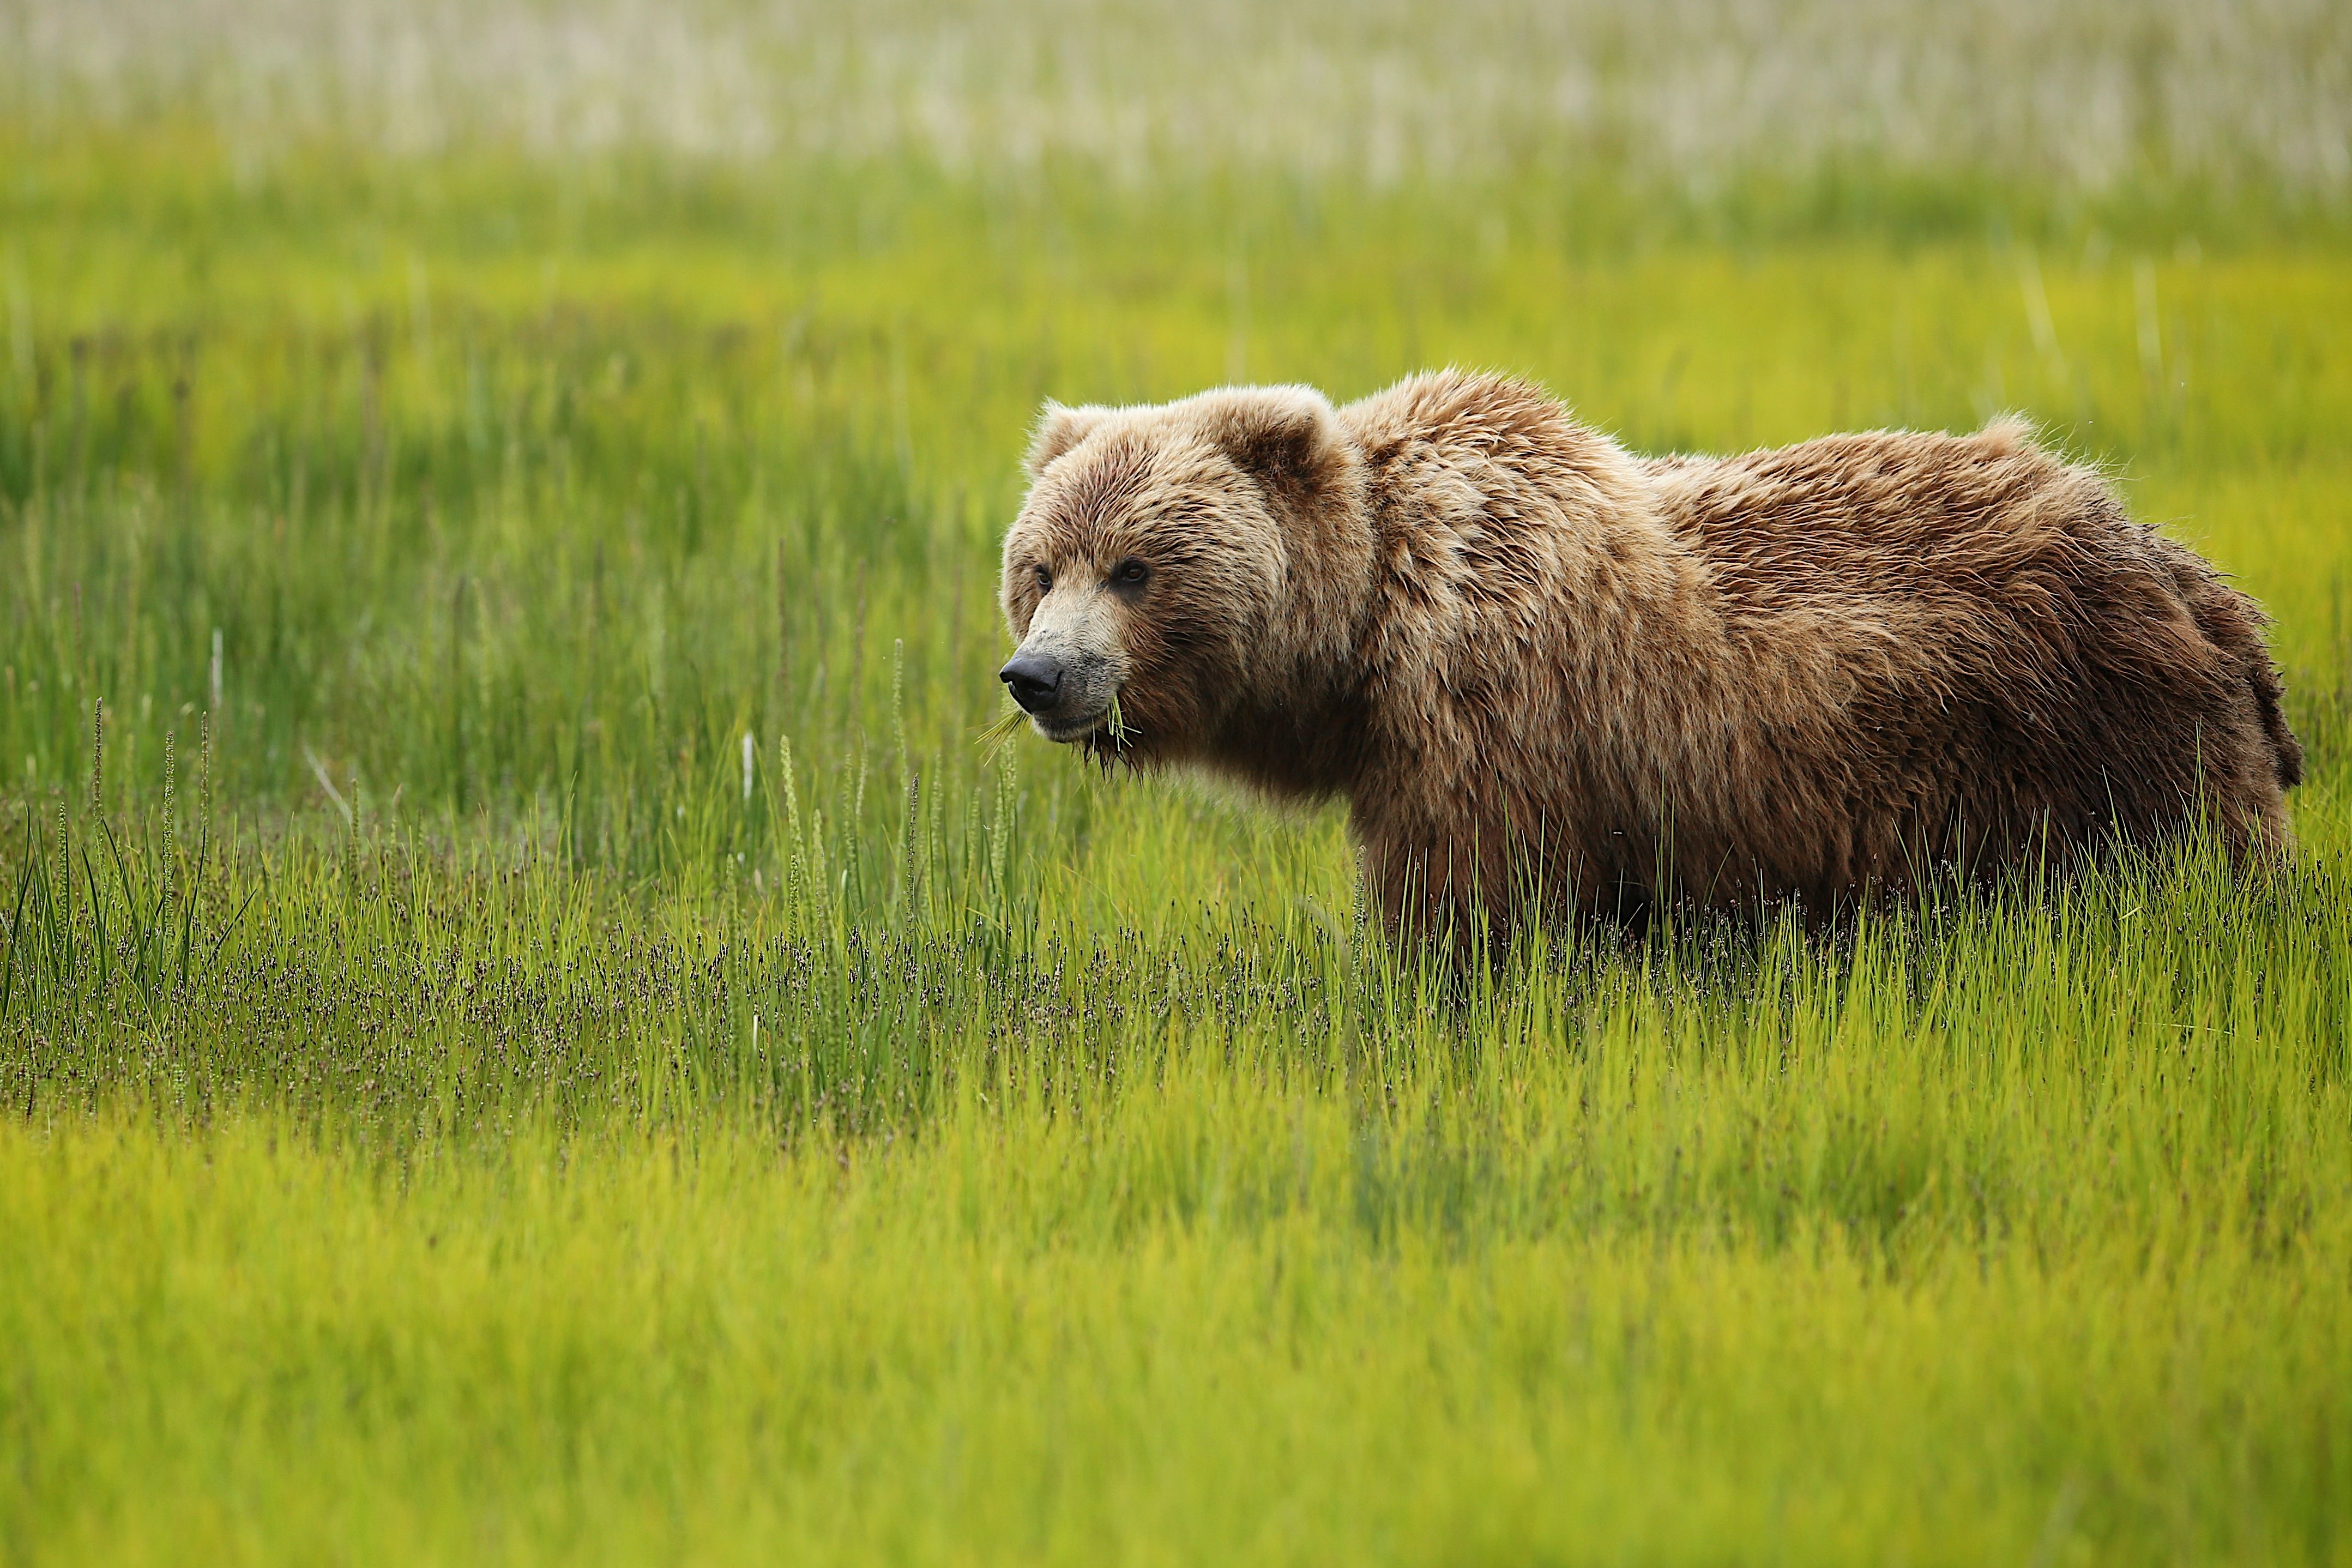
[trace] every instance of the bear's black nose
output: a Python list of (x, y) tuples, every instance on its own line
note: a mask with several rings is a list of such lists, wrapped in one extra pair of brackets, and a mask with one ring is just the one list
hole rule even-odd
[(1000, 678), (1008, 687), (1016, 702), (1027, 712), (1038, 712), (1053, 705), (1062, 684), (1063, 670), (1057, 660), (1036, 653), (1018, 653), (1000, 670)]

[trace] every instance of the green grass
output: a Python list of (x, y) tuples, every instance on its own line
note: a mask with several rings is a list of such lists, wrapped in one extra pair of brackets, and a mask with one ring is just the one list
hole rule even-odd
[[(2352, 1561), (2352, 247), (2290, 211), (2219, 230), (2143, 216), (1903, 226), (1808, 205), (1655, 217), (1637, 195), (1494, 176), (1449, 186), (1231, 175), (1108, 187), (1067, 170), (996, 183), (924, 169), (284, 153), (258, 171), (190, 135), (0, 139), (0, 1560), (2104, 1561)], [(2121, 476), (2136, 510), (2204, 547), (2269, 605), (2311, 766), (2292, 870), (2240, 884), (2193, 850), (2057, 892), (1955, 897), (1842, 933), (1674, 931), (1638, 951), (1531, 949), (1465, 979), (1425, 970), (1366, 931), (1338, 816), (1267, 815), (1181, 784), (1106, 779), (1025, 737), (988, 756), (1001, 649), (992, 557), (1037, 400), (1168, 397), (1229, 377), (1312, 380), (1346, 397), (1441, 362), (1525, 371), (1638, 446), (1733, 448), (1870, 424), (1969, 426), (2011, 407)]]

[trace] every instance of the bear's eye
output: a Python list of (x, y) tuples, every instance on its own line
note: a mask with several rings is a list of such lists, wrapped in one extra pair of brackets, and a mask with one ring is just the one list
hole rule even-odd
[(1111, 581), (1117, 585), (1127, 588), (1139, 587), (1149, 577), (1149, 568), (1140, 559), (1129, 558), (1118, 564), (1112, 574)]
[(1037, 586), (1041, 592), (1050, 592), (1053, 586), (1053, 579), (1051, 572), (1044, 566), (1040, 565), (1033, 569)]

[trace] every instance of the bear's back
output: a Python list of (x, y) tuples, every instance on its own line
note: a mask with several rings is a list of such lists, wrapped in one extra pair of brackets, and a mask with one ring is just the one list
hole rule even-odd
[[(2021, 425), (2003, 421), (1972, 436), (1879, 432), (1837, 436), (1725, 459), (1666, 458), (1648, 462), (1663, 522), (1700, 563), (1748, 689), (1801, 693), (1796, 706), (1755, 715), (1769, 728), (1812, 732), (1820, 767), (1836, 758), (1858, 797), (1908, 800), (1922, 819), (1898, 824), (1902, 838), (1945, 818), (2015, 846), (2046, 822), (2074, 840), (2119, 826), (2135, 836), (2179, 815), (2183, 798), (2217, 784), (2273, 834), (2284, 832), (2278, 791), (2299, 773), (2297, 751), (2277, 713), (2277, 680), (2262, 644), (2260, 613), (2196, 553), (2131, 521), (2099, 474), (2042, 452)], [(1862, 851), (1884, 874), (1885, 845)], [(1773, 680), (1772, 672), (1801, 669), (1811, 679)]]
[(1736, 624), (1790, 611), (1827, 608), (1845, 616), (1867, 606), (1901, 623), (1927, 614), (2001, 605), (2026, 608), (2089, 560), (2157, 569), (2159, 557), (2148, 531), (2129, 522), (2096, 473), (2059, 462), (2032, 445), (2021, 425), (2004, 422), (1970, 436), (1904, 432), (1850, 433), (1722, 459), (1673, 458), (1650, 462), (1664, 522), (1705, 564), (1727, 616)]

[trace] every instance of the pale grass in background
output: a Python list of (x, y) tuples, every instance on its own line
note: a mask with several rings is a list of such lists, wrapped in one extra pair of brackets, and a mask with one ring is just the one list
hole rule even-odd
[(0, 0), (0, 114), (62, 132), (96, 121), (189, 113), (217, 127), (251, 161), (323, 132), (407, 153), (490, 137), (551, 155), (635, 145), (693, 155), (933, 159), (950, 168), (1014, 166), (1070, 155), (1136, 180), (1172, 166), (1244, 167), (1387, 179), (1495, 170), (1533, 160), (1630, 168), (1706, 188), (1744, 172), (1810, 174), (1832, 161), (2102, 191), (2133, 180), (2266, 181), (2308, 195), (2339, 195), (2352, 183), (2352, 8), (2333, 0), (2110, 4), (2103, 0), (1670, 0), (1654, 5), (1518, 0), (1139, 4), (1133, 0), (884, 0), (864, 5), (593, 0), (570, 5), (377, 0)]

